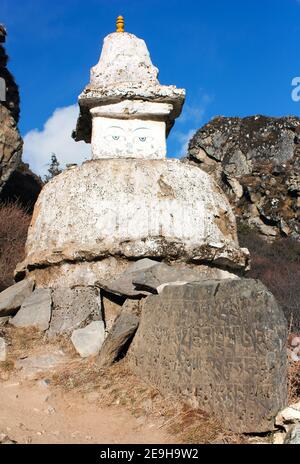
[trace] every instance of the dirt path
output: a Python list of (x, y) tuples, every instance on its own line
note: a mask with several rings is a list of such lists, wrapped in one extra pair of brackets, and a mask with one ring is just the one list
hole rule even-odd
[(170, 438), (159, 427), (159, 423), (136, 418), (122, 406), (100, 407), (93, 402), (93, 395), (82, 397), (81, 395), (54, 393), (42, 382), (31, 385), (24, 384), (20, 381), (11, 381), (1, 382), (0, 387), (1, 408), (0, 413), (0, 431), (19, 443), (96, 443), (100, 444), (111, 443), (127, 443), (131, 444), (136, 443), (146, 444), (155, 443), (170, 443)]

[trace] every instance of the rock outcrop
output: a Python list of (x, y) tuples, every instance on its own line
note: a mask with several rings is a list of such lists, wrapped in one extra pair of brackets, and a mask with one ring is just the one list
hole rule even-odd
[(17, 201), (22, 205), (26, 207), (32, 208), (42, 187), (42, 183), (40, 179), (30, 171), (29, 167), (22, 162), (22, 154), (23, 142), (16, 124), (19, 122), (20, 105), (19, 90), (14, 78), (7, 68), (8, 57), (4, 47), (1, 43), (5, 43), (6, 33), (5, 29), (2, 25), (0, 36), (0, 201)]
[(271, 238), (279, 236), (292, 236), (299, 237), (300, 233), (300, 118), (292, 117), (273, 118), (259, 115), (245, 118), (217, 117), (197, 131), (189, 143), (188, 154), (188, 159), (199, 164), (200, 168), (213, 175), (228, 197), (238, 218), (243, 222), (258, 229), (260, 233)]

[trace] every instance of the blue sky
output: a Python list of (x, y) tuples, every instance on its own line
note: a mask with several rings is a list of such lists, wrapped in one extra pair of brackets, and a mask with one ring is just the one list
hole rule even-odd
[[(187, 89), (185, 109), (173, 129), (168, 141), (168, 156), (180, 156), (183, 152), (187, 138), (199, 127), (216, 115), (243, 116), (260, 113), (275, 116), (294, 114), (300, 116), (300, 102), (294, 102), (291, 97), (293, 77), (300, 76), (300, 1), (296, 0), (170, 0), (166, 1), (152, 0), (0, 0), (0, 21), (6, 25), (8, 32), (6, 47), (10, 57), (10, 67), (20, 87), (21, 95), (21, 113), (20, 130), (25, 139), (25, 159), (38, 171), (45, 170), (47, 153), (56, 150), (62, 161), (75, 162), (81, 149), (88, 154), (89, 147), (79, 144), (72, 154), (73, 146), (65, 142), (64, 138), (76, 119), (76, 103), (78, 95), (89, 81), (89, 69), (98, 61), (104, 36), (114, 31), (116, 15), (122, 14), (125, 18), (125, 29), (146, 41), (153, 62), (160, 70), (159, 79), (162, 84), (173, 84)], [(53, 139), (59, 129), (56, 146)]]

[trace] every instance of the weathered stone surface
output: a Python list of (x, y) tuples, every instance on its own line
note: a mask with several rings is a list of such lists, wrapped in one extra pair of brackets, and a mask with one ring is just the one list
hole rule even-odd
[(28, 297), (24, 301), (20, 309), (16, 315), (11, 319), (10, 323), (17, 327), (34, 327), (42, 331), (48, 330), (51, 316), (51, 309), (52, 305), (51, 290), (49, 289), (35, 289), (33, 293)]
[(11, 175), (17, 168), (21, 161), (22, 149), (23, 143), (14, 119), (9, 110), (0, 102), (0, 193)]
[(137, 261), (132, 264), (128, 265), (125, 271), (115, 279), (111, 281), (104, 281), (99, 282), (99, 286), (103, 289), (113, 294), (118, 295), (122, 297), (140, 297), (148, 295), (148, 291), (144, 291), (136, 290), (134, 285), (133, 280), (139, 276), (140, 272), (158, 265), (158, 262), (147, 258), (145, 258)]
[(102, 313), (104, 318), (106, 331), (110, 331), (116, 319), (120, 314), (122, 310), (122, 304), (110, 298), (103, 296), (101, 296), (102, 306)]
[(287, 429), (291, 424), (300, 424), (300, 401), (287, 407), (281, 411), (280, 411), (276, 417), (276, 422), (275, 420), (276, 425), (281, 426)]
[(0, 337), (0, 362), (2, 362), (6, 361), (6, 343), (4, 339), (5, 338)]
[(191, 282), (215, 279), (230, 278), (239, 278), (234, 275), (222, 270), (209, 268), (201, 271), (195, 268), (191, 269), (187, 268), (178, 268), (169, 266), (164, 263), (157, 263), (157, 265), (136, 274), (133, 279), (133, 284), (137, 290), (144, 290), (153, 293), (160, 293), (166, 285), (182, 285)]
[(105, 340), (100, 352), (99, 357), (97, 362), (99, 366), (103, 367), (107, 367), (113, 363), (118, 357), (127, 343), (133, 336), (138, 326), (139, 322), (139, 317), (133, 314), (126, 312), (122, 312), (115, 322), (110, 332)]
[(239, 248), (237, 240), (235, 219), (225, 195), (221, 192), (208, 175), (197, 167), (186, 165), (176, 160), (131, 160), (94, 160), (62, 173), (45, 185), (36, 204), (27, 239), (25, 261), (18, 269), (42, 267), (65, 262), (91, 261), (110, 256), (136, 259), (146, 257), (169, 259), (199, 263), (213, 263), (219, 267), (243, 269), (247, 266), (249, 256), (247, 250)]
[(145, 42), (132, 34), (125, 32), (121, 33), (113, 33), (105, 37), (99, 63), (91, 69), (91, 81), (79, 97), (80, 114), (74, 135), (75, 140), (84, 140), (89, 143), (91, 139), (91, 118), (90, 109), (101, 106), (119, 103), (125, 100), (136, 100), (157, 103), (168, 104), (172, 106), (172, 111), (166, 116), (167, 132), (171, 129), (174, 119), (179, 116), (185, 97), (185, 89), (178, 89), (174, 86), (166, 86), (160, 85), (157, 78), (158, 70), (152, 63)]
[(284, 236), (288, 235), (299, 236), (300, 232), (300, 217), (298, 203), (300, 195), (300, 118), (292, 116), (277, 118), (259, 115), (243, 118), (217, 117), (198, 130), (189, 143), (188, 158), (192, 161), (196, 161), (202, 169), (213, 175), (221, 187), (228, 196), (238, 218), (243, 222), (257, 229), (261, 234), (269, 237)]
[(8, 288), (0, 293), (0, 316), (7, 316), (15, 314), (17, 310), (21, 307), (25, 299), (31, 295), (34, 285), (34, 281), (31, 279), (26, 279), (19, 282)]
[(190, 399), (202, 409), (217, 415), (227, 428), (237, 432), (265, 432), (274, 428), (274, 419), (278, 411), (287, 403), (286, 352), (285, 348), (287, 332), (286, 321), (273, 296), (260, 282), (251, 279), (229, 280), (205, 282), (165, 287), (161, 294), (149, 296), (144, 303), (139, 327), (127, 355), (133, 370), (166, 393), (174, 393)]
[(10, 319), (10, 317), (8, 316), (4, 317), (0, 317), (0, 327), (6, 325)]
[(74, 331), (71, 337), (72, 342), (76, 350), (79, 354), (83, 358), (97, 355), (104, 341), (105, 335), (104, 321), (94, 321), (82, 329), (78, 329)]
[(53, 304), (52, 311), (52, 315), (49, 329), (47, 333), (50, 338), (63, 333), (69, 333), (78, 328), (84, 323), (94, 320), (101, 320), (101, 309), (99, 292), (96, 288), (82, 287), (77, 287), (73, 289), (67, 288), (58, 288), (53, 290), (52, 297)]
[(296, 424), (298, 425), (293, 425), (287, 434), (284, 441), (284, 444), (300, 445), (300, 424)]
[(61, 351), (55, 349), (55, 351), (45, 354), (30, 356), (23, 359), (19, 359), (15, 364), (15, 368), (22, 370), (22, 376), (26, 378), (34, 378), (38, 374), (45, 371), (51, 371), (58, 366), (67, 362), (68, 360), (67, 356)]

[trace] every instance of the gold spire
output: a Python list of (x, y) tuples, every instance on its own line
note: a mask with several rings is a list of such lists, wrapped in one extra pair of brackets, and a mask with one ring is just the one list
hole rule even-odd
[(117, 26), (116, 32), (124, 32), (124, 18), (122, 16), (118, 16), (116, 22), (116, 28)]

